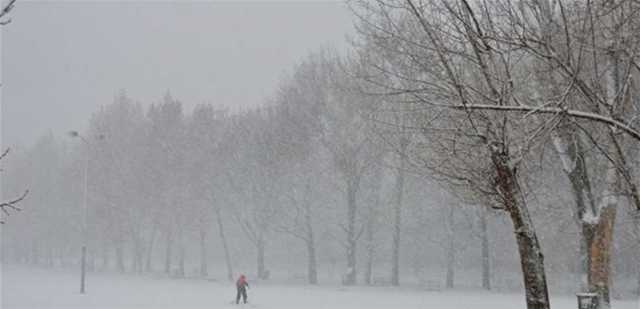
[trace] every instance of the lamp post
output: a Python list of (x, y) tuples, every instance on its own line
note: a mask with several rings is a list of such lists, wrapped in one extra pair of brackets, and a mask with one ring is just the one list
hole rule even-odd
[(85, 147), (85, 156), (83, 172), (83, 200), (82, 204), (83, 209), (82, 224), (82, 235), (81, 258), (81, 268), (80, 289), (80, 293), (84, 294), (86, 290), (85, 288), (86, 284), (86, 261), (88, 237), (87, 225), (88, 217), (87, 194), (88, 196), (88, 178), (89, 156), (89, 150), (90, 144), (79, 132), (75, 131), (70, 131), (69, 136), (73, 138), (79, 138), (84, 143)]

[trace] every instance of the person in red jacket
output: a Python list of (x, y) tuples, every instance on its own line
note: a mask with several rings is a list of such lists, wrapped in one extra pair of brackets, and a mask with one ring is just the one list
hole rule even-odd
[(240, 275), (240, 276), (236, 282), (237, 293), (236, 300), (236, 304), (238, 304), (240, 300), (240, 299), (242, 295), (243, 301), (246, 305), (247, 301), (247, 291), (246, 291), (249, 286), (244, 275)]

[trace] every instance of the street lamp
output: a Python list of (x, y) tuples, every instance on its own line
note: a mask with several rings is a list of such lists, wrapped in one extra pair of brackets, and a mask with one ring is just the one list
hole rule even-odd
[[(88, 235), (87, 227), (88, 215), (87, 199), (88, 191), (88, 177), (89, 157), (89, 153), (90, 143), (77, 131), (69, 131), (69, 136), (73, 138), (78, 138), (84, 142), (85, 148), (85, 157), (83, 177), (83, 208), (82, 231), (81, 263), (80, 293), (85, 294), (86, 262)], [(98, 139), (102, 139), (105, 137), (99, 134)]]

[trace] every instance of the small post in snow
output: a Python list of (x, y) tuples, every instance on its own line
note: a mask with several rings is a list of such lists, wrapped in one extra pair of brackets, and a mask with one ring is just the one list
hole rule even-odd
[(578, 304), (578, 309), (598, 309), (600, 308), (599, 303), (599, 298), (597, 293), (577, 293), (576, 296), (577, 296)]

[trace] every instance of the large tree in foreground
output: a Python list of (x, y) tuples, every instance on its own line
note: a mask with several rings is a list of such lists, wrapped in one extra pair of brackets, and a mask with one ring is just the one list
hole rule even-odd
[[(384, 94), (410, 96), (403, 106), (413, 106), (412, 112), (426, 113), (423, 123), (415, 126), (419, 129), (442, 138), (429, 142), (444, 144), (452, 154), (484, 145), (492, 162), (496, 192), (502, 205), (511, 215), (520, 249), (529, 308), (545, 308), (549, 306), (544, 283), (542, 256), (528, 255), (526, 248), (539, 251), (526, 211), (526, 200), (521, 183), (527, 156), (543, 139), (552, 139), (572, 185), (585, 242), (589, 290), (602, 294), (603, 304), (609, 304), (609, 265), (614, 221), (621, 194), (627, 194), (636, 208), (640, 210), (640, 199), (628, 156), (629, 138), (640, 143), (640, 135), (633, 111), (638, 109), (633, 94), (638, 69), (636, 63), (639, 42), (636, 37), (638, 5), (637, 1), (464, 1), (402, 1), (386, 2), (354, 1), (354, 12), (361, 18), (360, 28), (368, 48), (373, 47), (379, 52), (370, 58), (371, 69), (380, 76), (367, 76), (368, 80), (385, 89)], [(586, 141), (599, 151), (594, 168), (605, 170), (600, 190), (592, 190), (581, 148)], [(461, 174), (450, 172), (465, 165), (459, 162), (450, 169), (439, 171), (448, 182), (473, 183), (472, 178), (465, 176), (477, 168), (468, 168)], [(461, 136), (444, 143), (454, 130), (450, 125), (466, 119)], [(443, 123), (438, 120), (457, 114), (456, 122)], [(479, 190), (486, 195), (493, 191)], [(559, 128), (568, 128), (568, 134)], [(478, 155), (474, 150), (468, 156)]]

